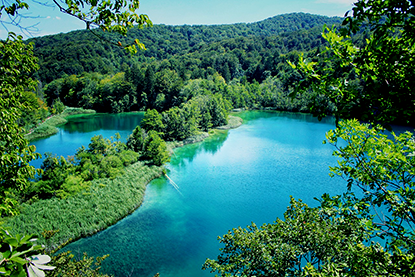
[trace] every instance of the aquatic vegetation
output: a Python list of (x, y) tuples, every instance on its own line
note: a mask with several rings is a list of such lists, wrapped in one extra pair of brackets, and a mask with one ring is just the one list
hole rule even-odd
[(20, 215), (7, 219), (6, 223), (14, 232), (21, 233), (29, 233), (40, 234), (49, 230), (59, 230), (50, 239), (40, 238), (39, 241), (46, 246), (47, 251), (55, 249), (59, 246), (68, 242), (82, 237), (91, 235), (113, 224), (133, 211), (141, 204), (144, 194), (146, 186), (151, 180), (162, 174), (162, 167), (147, 164), (146, 162), (141, 161), (125, 168), (123, 174), (114, 179), (106, 178), (97, 179), (92, 181), (89, 190), (64, 199), (54, 198), (37, 201), (31, 204), (23, 204)]

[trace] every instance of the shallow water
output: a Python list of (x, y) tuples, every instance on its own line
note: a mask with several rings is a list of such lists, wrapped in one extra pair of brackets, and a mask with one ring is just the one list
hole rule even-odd
[(103, 272), (119, 276), (152, 276), (159, 271), (161, 277), (214, 276), (207, 271), (200, 269), (206, 258), (217, 258), (220, 246), (216, 237), (226, 233), (229, 229), (250, 224), (254, 222), (258, 225), (271, 222), (282, 215), (289, 203), (289, 196), (302, 199), (310, 205), (317, 204), (313, 198), (325, 193), (335, 194), (345, 191), (345, 185), (341, 178), (329, 178), (329, 165), (334, 165), (337, 161), (332, 155), (333, 147), (322, 144), (327, 130), (334, 128), (334, 123), (330, 120), (320, 122), (308, 115), (300, 114), (264, 112), (249, 112), (240, 114), (245, 123), (239, 128), (225, 132), (203, 142), (176, 149), (171, 162), (167, 166), (169, 176), (179, 188), (178, 191), (166, 177), (155, 180), (148, 186), (143, 205), (131, 215), (109, 228), (91, 237), (82, 239), (67, 246), (64, 250), (71, 250), (79, 257), (84, 251), (93, 256), (111, 254), (102, 265)]

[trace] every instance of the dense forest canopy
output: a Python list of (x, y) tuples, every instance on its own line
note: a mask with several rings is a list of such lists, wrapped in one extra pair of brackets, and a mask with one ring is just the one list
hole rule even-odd
[[(325, 42), (321, 35), (324, 25), (340, 24), (341, 18), (295, 13), (276, 16), (256, 23), (206, 26), (175, 26), (157, 25), (145, 29), (134, 28), (130, 30), (128, 37), (116, 37), (122, 45), (133, 37), (138, 37), (140, 42), (146, 44), (147, 50), (131, 55), (119, 47), (106, 43), (87, 31), (80, 31), (37, 38), (29, 40), (34, 46), (34, 53), (39, 59), (40, 68), (35, 75), (40, 82), (39, 95), (51, 108), (61, 102), (65, 105), (93, 109), (99, 112), (117, 112), (154, 109), (160, 112), (166, 111), (173, 107), (179, 107), (193, 98), (218, 94), (227, 104), (228, 112), (234, 108), (266, 108), (295, 111), (308, 111), (309, 96), (299, 97), (291, 101), (288, 96), (292, 91), (291, 83), (297, 76), (286, 60), (297, 61), (299, 52), (304, 52), (311, 56), (317, 56), (324, 48)], [(110, 34), (96, 30), (102, 37), (110, 39)], [(27, 126), (34, 125), (29, 122)]]
[[(225, 52), (256, 52), (261, 57), (266, 54), (275, 56), (275, 51), (286, 53), (293, 50), (308, 51), (322, 44), (321, 32), (324, 24), (330, 26), (340, 23), (340, 18), (321, 16), (299, 13), (276, 16), (259, 22), (246, 24), (244, 23), (227, 25), (197, 26), (176, 26), (156, 25), (150, 28), (134, 28), (129, 31), (128, 37), (118, 37), (122, 45), (131, 37), (137, 37), (146, 47), (147, 51), (140, 51), (135, 55), (131, 56), (121, 48), (101, 40), (86, 30), (73, 32), (30, 39), (29, 42), (33, 42), (35, 55), (39, 58), (40, 69), (37, 77), (44, 83), (48, 83), (65, 75), (78, 75), (84, 72), (115, 73), (123, 71), (125, 64), (130, 66), (137, 62), (144, 62), (149, 63), (154, 60), (159, 61), (165, 60), (182, 61), (187, 56), (193, 54), (191, 59), (202, 60), (201, 55), (214, 51), (218, 53)], [(102, 36), (111, 36), (101, 31)], [(257, 59), (254, 64), (248, 66), (256, 66)]]

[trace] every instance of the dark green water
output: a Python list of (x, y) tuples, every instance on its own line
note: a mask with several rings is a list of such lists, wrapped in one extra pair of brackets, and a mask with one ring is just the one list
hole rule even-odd
[(241, 113), (245, 123), (240, 127), (200, 143), (186, 146), (176, 150), (171, 162), (167, 167), (169, 177), (180, 187), (178, 192), (169, 181), (163, 178), (153, 181), (148, 187), (143, 205), (131, 215), (109, 228), (91, 237), (82, 239), (67, 246), (64, 250), (71, 250), (79, 256), (84, 252), (94, 256), (110, 253), (110, 257), (103, 262), (103, 271), (116, 276), (152, 276), (159, 271), (161, 277), (183, 277), (214, 276), (208, 272), (200, 270), (206, 258), (216, 258), (220, 245), (216, 238), (234, 227), (245, 226), (254, 221), (257, 225), (272, 222), (282, 215), (289, 203), (290, 195), (302, 199), (311, 205), (317, 204), (313, 199), (324, 193), (336, 194), (345, 190), (345, 185), (340, 178), (329, 178), (329, 166), (336, 163), (331, 146), (322, 144), (326, 131), (335, 127), (332, 121), (319, 122), (311, 116), (300, 114), (257, 112)]

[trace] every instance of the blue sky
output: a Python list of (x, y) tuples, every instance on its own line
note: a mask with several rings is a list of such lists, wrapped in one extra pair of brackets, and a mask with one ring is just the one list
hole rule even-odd
[[(248, 1), (244, 0), (160, 0), (141, 0), (139, 12), (149, 15), (154, 24), (181, 25), (218, 24), (222, 24), (246, 22), (246, 23), (259, 21), (276, 15), (294, 12), (301, 12), (331, 16), (343, 16), (346, 11), (351, 9), (352, 3), (356, 0), (252, 0)], [(22, 25), (29, 26), (36, 24), (37, 31), (32, 32), (32, 36), (39, 36), (86, 28), (84, 24), (78, 20), (62, 13), (56, 8), (40, 5), (32, 0), (28, 0), (30, 7), (30, 11), (24, 12), (24, 16), (35, 17), (22, 19)], [(6, 38), (7, 32), (3, 26), (0, 26), (0, 38)], [(9, 30), (21, 34), (20, 30), (17, 30), (8, 26)]]

